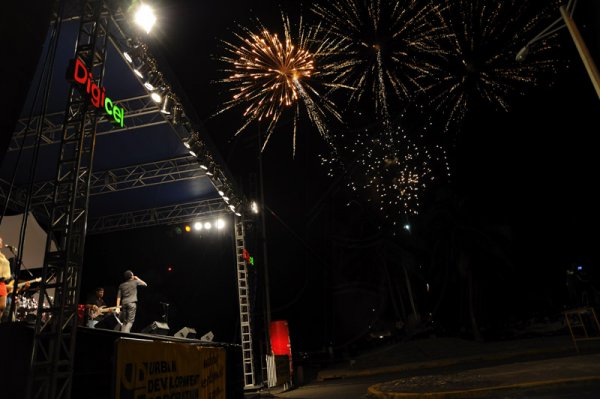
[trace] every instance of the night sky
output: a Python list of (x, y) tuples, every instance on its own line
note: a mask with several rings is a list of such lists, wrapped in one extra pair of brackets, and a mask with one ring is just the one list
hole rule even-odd
[[(566, 29), (558, 37), (554, 58), (559, 67), (557, 74), (535, 87), (523, 86), (524, 96), (510, 98), (510, 112), (500, 111), (480, 101), (473, 102), (460, 126), (440, 136), (447, 148), (452, 171), (449, 181), (435, 185), (424, 196), (419, 216), (410, 218), (412, 233), (392, 236), (380, 222), (380, 215), (346, 187), (343, 179), (330, 178), (318, 159), (328, 148), (307, 121), (301, 121), (295, 158), (292, 154), (291, 122), (285, 118), (263, 154), (265, 201), (270, 211), (266, 217), (272, 319), (289, 319), (293, 348), (315, 350), (331, 344), (340, 348), (363, 339), (367, 332), (391, 329), (399, 320), (410, 325), (410, 304), (405, 291), (404, 269), (409, 271), (419, 312), (424, 317), (431, 312), (441, 331), (454, 335), (464, 330), (465, 299), (457, 273), (439, 270), (445, 244), (466, 239), (465, 231), (477, 231), (496, 242), (495, 250), (485, 251), (473, 238), (470, 243), (482, 327), (499, 327), (517, 318), (557, 314), (566, 303), (565, 268), (573, 261), (595, 270), (599, 267), (597, 226), (600, 221), (596, 145), (598, 99)], [(232, 342), (238, 335), (233, 242), (228, 234), (215, 237), (176, 234), (174, 225), (87, 238), (86, 263), (84, 290), (91, 291), (95, 285), (104, 285), (111, 301), (125, 264), (151, 285), (141, 293), (140, 314), (133, 329), (138, 331), (161, 314), (159, 302), (170, 302), (172, 330), (191, 324), (201, 334), (212, 329), (218, 341)], [(229, 96), (217, 81), (224, 77), (218, 57), (224, 55), (221, 40), (234, 40), (232, 31), (238, 31), (237, 24), (252, 26), (251, 17), (257, 17), (266, 25), (279, 26), (280, 8), (295, 17), (301, 9), (297, 2), (239, 1), (204, 2), (177, 0), (159, 6), (159, 25), (150, 43), (165, 59), (247, 197), (254, 197), (258, 163), (257, 127), (253, 125), (235, 138), (233, 134), (243, 121), (239, 109), (212, 118)], [(581, 0), (575, 16), (595, 59), (599, 60), (598, 7)], [(437, 295), (424, 293), (425, 283), (441, 288), (443, 278), (452, 283), (441, 306)], [(249, 247), (259, 255), (258, 222), (250, 225)], [(261, 288), (263, 273), (253, 272), (252, 282)], [(262, 319), (261, 295), (255, 304), (256, 319)], [(454, 235), (443, 239), (435, 232), (452, 230)], [(446, 214), (443, 224), (435, 224), (441, 208)], [(257, 270), (264, 266), (257, 255)]]

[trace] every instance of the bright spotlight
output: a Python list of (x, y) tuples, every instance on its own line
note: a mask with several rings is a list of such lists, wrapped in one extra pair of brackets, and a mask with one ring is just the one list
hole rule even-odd
[(194, 229), (197, 231), (198, 231), (202, 230), (203, 226), (202, 223), (198, 222), (197, 221), (194, 225)]
[(131, 56), (128, 52), (123, 52), (123, 55), (126, 60), (130, 63), (134, 62), (133, 61), (133, 60)]
[(225, 227), (225, 223), (223, 219), (218, 219), (216, 223), (217, 230), (218, 229), (223, 229)]
[(206, 222), (205, 224), (204, 222), (204, 228), (208, 230), (212, 228), (212, 226), (210, 222)]
[(405, 230), (410, 232), (411, 228), (410, 224), (405, 224), (403, 227)]
[(258, 214), (259, 210), (258, 205), (256, 202), (257, 201), (252, 201), (251, 206), (251, 211), (256, 214)]
[(141, 4), (135, 13), (134, 19), (136, 24), (142, 28), (148, 34), (154, 25), (156, 21), (156, 17), (152, 8), (145, 4)]
[(134, 73), (141, 79), (143, 79), (143, 74), (139, 68), (135, 68), (137, 69), (134, 69)]
[(185, 225), (184, 229), (186, 232), (190, 232), (191, 231), (191, 227), (189, 225)]
[(150, 96), (154, 102), (159, 103), (162, 101), (162, 97), (156, 92), (152, 92)]

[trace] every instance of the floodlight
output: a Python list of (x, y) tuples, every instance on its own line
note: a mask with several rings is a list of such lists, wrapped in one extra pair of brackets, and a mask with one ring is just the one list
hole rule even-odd
[(165, 96), (162, 109), (161, 108), (161, 113), (165, 114), (166, 115), (170, 115), (171, 113), (171, 112), (168, 107), (169, 107), (169, 96)]
[(135, 13), (134, 18), (135, 23), (143, 29), (148, 34), (154, 25), (156, 21), (156, 17), (152, 8), (145, 4), (140, 4), (140, 5)]
[(198, 222), (194, 223), (194, 228), (197, 232), (198, 231), (202, 230), (203, 226), (201, 222)]
[(218, 229), (223, 229), (225, 225), (225, 223), (223, 219), (218, 219), (216, 223), (217, 230)]
[(208, 230), (211, 229), (212, 226), (210, 222), (205, 222), (204, 224), (204, 228)]
[(150, 96), (154, 102), (159, 103), (163, 100), (162, 99), (161, 95), (157, 92), (152, 92)]
[(157, 72), (153, 71), (148, 74), (148, 78), (147, 79), (144, 83), (144, 87), (146, 87), (146, 89), (150, 91), (154, 90), (159, 86), (160, 82), (161, 75)]

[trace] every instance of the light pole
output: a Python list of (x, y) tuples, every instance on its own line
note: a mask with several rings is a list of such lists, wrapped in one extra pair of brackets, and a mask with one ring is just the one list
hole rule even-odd
[(577, 49), (600, 100), (600, 75), (597, 68), (581, 35), (572, 17), (578, 0), (569, 0), (566, 6), (562, 5), (560, 7), (561, 17), (555, 21), (531, 40), (517, 53), (516, 58), (518, 62), (524, 61), (529, 51), (529, 46), (536, 42), (545, 38), (566, 26)]

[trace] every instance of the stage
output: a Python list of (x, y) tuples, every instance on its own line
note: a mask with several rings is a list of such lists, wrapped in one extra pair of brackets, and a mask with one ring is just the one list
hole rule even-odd
[[(244, 380), (241, 359), (241, 345), (203, 341), (156, 334), (126, 333), (103, 329), (95, 329), (79, 326), (77, 332), (72, 389), (72, 398), (107, 399), (181, 397), (243, 399)], [(24, 398), (29, 380), (29, 364), (31, 359), (34, 328), (26, 323), (2, 323), (0, 327), (0, 341), (3, 345), (3, 360), (0, 364), (0, 373), (3, 381), (11, 382), (3, 384), (3, 394), (11, 398)]]

